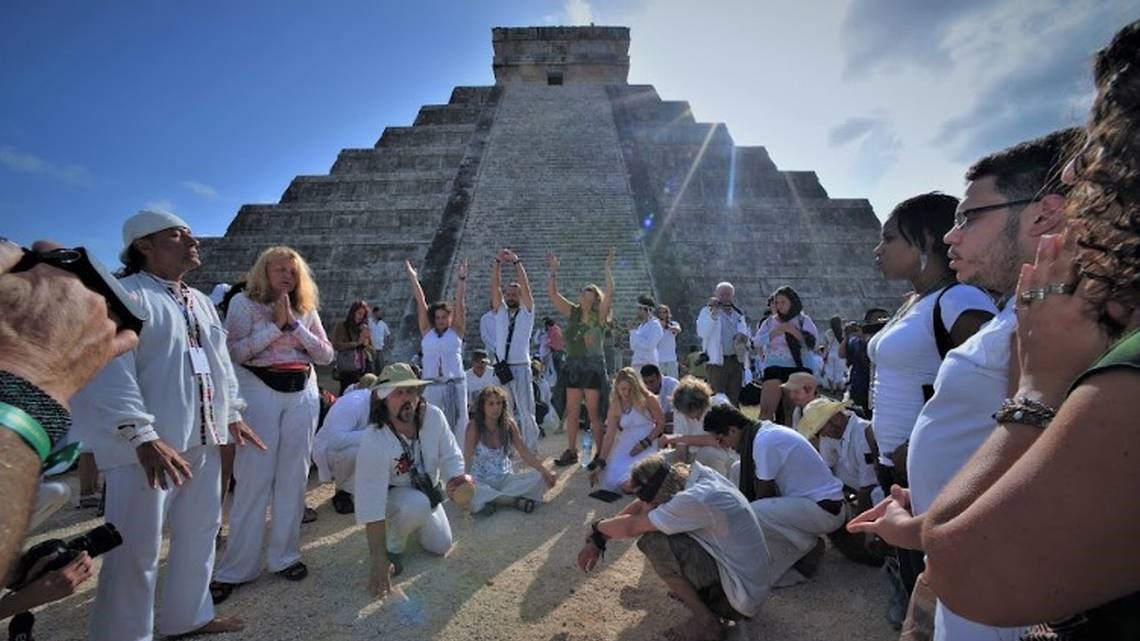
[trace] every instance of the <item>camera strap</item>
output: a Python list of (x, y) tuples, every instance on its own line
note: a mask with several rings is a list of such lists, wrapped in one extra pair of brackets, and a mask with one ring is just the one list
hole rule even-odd
[[(409, 442), (394, 426), (390, 426), (391, 431), (396, 437), (405, 455), (409, 461), (413, 470), (417, 470), (421, 473), (426, 473), (425, 466), (422, 454), (422, 448), (418, 437), (419, 435), (418, 428), (416, 437)], [(411, 477), (415, 480), (415, 473)]]

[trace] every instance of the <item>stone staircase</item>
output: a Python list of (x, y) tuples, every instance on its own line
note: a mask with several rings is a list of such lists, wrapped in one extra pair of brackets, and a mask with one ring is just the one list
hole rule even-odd
[[(215, 283), (238, 281), (264, 248), (284, 243), (297, 249), (310, 264), (322, 295), (322, 318), (327, 327), (343, 317), (351, 300), (360, 299), (386, 307), (389, 324), (407, 314), (410, 295), (402, 264), (406, 258), (422, 266), (450, 211), (465, 205), (463, 177), (472, 174), (478, 163), (477, 133), (483, 121), (493, 117), (494, 87), (456, 87), (448, 104), (423, 106), (412, 127), (387, 127), (373, 149), (342, 149), (328, 175), (295, 177), (277, 204), (243, 205), (223, 237), (202, 239), (203, 267), (192, 273), (192, 283), (208, 292)], [(433, 295), (438, 295), (442, 275), (436, 274)]]
[(867, 200), (830, 199), (813, 172), (780, 171), (763, 147), (736, 147), (722, 123), (696, 123), (686, 102), (662, 101), (651, 85), (608, 86), (640, 218), (652, 218), (645, 243), (661, 297), (687, 331), (678, 338), (684, 344), (696, 343), (693, 327), (698, 312), (721, 280), (735, 283), (738, 303), (754, 323), (764, 311), (767, 295), (781, 285), (791, 285), (803, 298), (806, 312), (822, 327), (831, 315), (860, 319), (866, 307), (896, 308), (903, 287), (885, 282), (873, 264), (872, 253), (881, 227)]
[[(558, 287), (565, 296), (575, 302), (582, 285), (592, 282), (604, 287), (603, 263), (610, 246), (616, 250), (614, 319), (623, 322), (634, 318), (638, 294), (653, 294), (655, 287), (641, 241), (644, 235), (639, 224), (609, 100), (604, 85), (586, 84), (551, 86), (539, 84), (504, 85), (476, 184), (446, 288), (453, 296), (457, 261), (467, 257), (470, 267), (466, 301), (468, 309), (467, 330), (469, 348), (479, 343), (478, 320), (488, 308), (490, 269), (495, 252), (505, 246), (517, 251), (530, 279), (536, 302), (536, 325), (545, 316), (558, 317), (547, 293), (546, 251), (554, 251), (561, 259)], [(513, 279), (513, 268), (503, 269), (503, 284)]]

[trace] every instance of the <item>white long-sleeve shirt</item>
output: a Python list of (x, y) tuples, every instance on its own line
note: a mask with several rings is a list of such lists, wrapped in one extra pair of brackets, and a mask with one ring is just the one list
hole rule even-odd
[(334, 351), (316, 311), (311, 311), (297, 318), (298, 324), (294, 330), (286, 332), (277, 326), (274, 317), (274, 305), (254, 302), (241, 292), (232, 299), (225, 321), (225, 328), (228, 334), (227, 342), (231, 357), (236, 364), (262, 367), (286, 363), (309, 362), (324, 366), (332, 362)]
[(179, 453), (203, 445), (228, 443), (228, 424), (240, 420), (244, 406), (226, 344), (226, 333), (211, 301), (204, 293), (192, 288), (186, 289), (190, 304), (188, 312), (198, 328), (198, 340), (208, 366), (212, 401), (205, 409), (212, 418), (212, 426), (204, 424), (199, 375), (194, 373), (190, 352), (191, 340), (183, 307), (174, 293), (177, 285), (146, 273), (138, 273), (118, 281), (150, 315), (140, 332), (138, 347), (113, 360), (71, 400), (73, 421), (79, 439), (89, 443), (100, 468), (105, 470), (138, 462), (135, 447), (143, 443), (160, 439)]
[(721, 309), (716, 318), (712, 318), (710, 307), (706, 306), (701, 309), (697, 319), (697, 332), (701, 339), (703, 351), (708, 357), (708, 365), (723, 365), (725, 356), (721, 323), (732, 323), (733, 334), (749, 334), (746, 320), (743, 314), (732, 311)]
[(659, 364), (659, 359), (657, 346), (660, 341), (664, 331), (659, 321), (651, 317), (644, 322), (637, 328), (630, 330), (629, 334), (632, 353), (631, 364), (635, 367), (646, 364)]
[(332, 472), (328, 459), (328, 454), (360, 442), (364, 429), (368, 428), (372, 394), (370, 388), (348, 392), (340, 397), (328, 411), (321, 429), (314, 436), (313, 459), (317, 466), (321, 483), (333, 480)]
[(408, 465), (422, 463), (424, 470), (434, 483), (461, 475), (465, 469), (463, 456), (441, 409), (428, 404), (417, 445), (412, 447), (417, 453), (416, 461), (405, 461), (405, 452), (392, 427), (371, 425), (364, 431), (357, 457), (355, 480), (355, 517), (358, 525), (385, 520), (389, 486), (409, 486), (411, 482)]

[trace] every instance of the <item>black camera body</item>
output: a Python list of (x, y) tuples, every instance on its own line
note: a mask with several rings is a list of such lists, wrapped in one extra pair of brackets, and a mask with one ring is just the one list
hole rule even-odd
[(83, 246), (70, 249), (55, 249), (42, 252), (37, 252), (25, 249), (23, 257), (10, 271), (19, 272), (30, 270), (39, 264), (46, 264), (58, 268), (76, 275), (88, 289), (103, 296), (106, 300), (110, 314), (120, 329), (127, 329), (138, 333), (149, 316), (145, 308), (136, 302), (111, 273), (97, 260), (91, 257)]
[[(12, 581), (7, 587), (11, 590), (19, 590), (51, 571), (57, 570), (65, 566), (83, 551), (93, 558), (119, 546), (124, 540), (114, 525), (108, 523), (99, 526), (66, 542), (60, 539), (51, 539), (37, 544), (26, 551), (20, 559), (12, 575)], [(32, 568), (42, 559), (53, 554), (58, 555), (37, 570), (36, 574), (31, 574)]]

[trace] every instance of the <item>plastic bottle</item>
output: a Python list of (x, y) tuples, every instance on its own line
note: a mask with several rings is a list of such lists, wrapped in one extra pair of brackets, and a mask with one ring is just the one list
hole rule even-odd
[(584, 430), (581, 435), (581, 443), (580, 464), (582, 468), (586, 468), (593, 459), (593, 444), (592, 433), (588, 430)]

